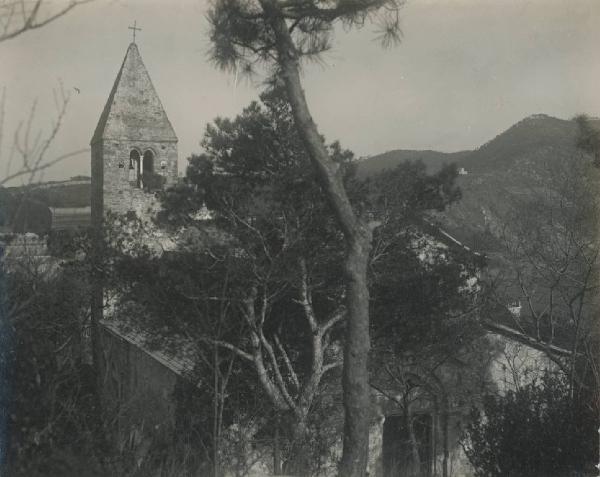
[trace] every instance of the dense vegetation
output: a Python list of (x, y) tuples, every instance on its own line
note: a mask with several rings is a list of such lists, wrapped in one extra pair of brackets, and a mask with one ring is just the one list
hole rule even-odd
[(477, 477), (502, 477), (510, 475), (516, 477), (565, 477), (575, 475), (595, 475), (593, 462), (597, 459), (597, 444), (593, 437), (597, 432), (597, 412), (588, 400), (581, 400), (581, 396), (571, 397), (569, 384), (563, 375), (548, 374), (544, 376), (541, 382), (533, 382), (514, 390), (510, 390), (504, 395), (489, 395), (484, 398), (481, 409), (474, 409), (466, 430), (466, 436), (463, 443), (467, 454), (475, 469)]

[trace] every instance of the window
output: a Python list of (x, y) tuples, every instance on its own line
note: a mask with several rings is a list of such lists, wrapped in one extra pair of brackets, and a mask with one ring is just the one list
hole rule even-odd
[(137, 150), (133, 150), (130, 152), (129, 171), (129, 180), (130, 184), (136, 187), (141, 187), (140, 160), (140, 155)]
[(152, 151), (147, 149), (144, 153), (143, 158), (143, 173), (153, 173), (154, 171), (154, 155)]

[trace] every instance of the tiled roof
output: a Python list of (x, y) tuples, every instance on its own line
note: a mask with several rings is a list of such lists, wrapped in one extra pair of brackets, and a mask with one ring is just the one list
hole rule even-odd
[(113, 334), (123, 339), (144, 352), (166, 367), (182, 377), (186, 377), (193, 371), (195, 364), (195, 348), (193, 342), (180, 338), (165, 338), (163, 345), (157, 345), (157, 339), (156, 335), (117, 320), (111, 319), (100, 320), (100, 325)]

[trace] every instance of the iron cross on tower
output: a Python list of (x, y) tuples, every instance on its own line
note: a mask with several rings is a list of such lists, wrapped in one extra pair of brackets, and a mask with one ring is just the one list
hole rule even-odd
[(142, 30), (141, 28), (137, 28), (137, 21), (134, 21), (134, 25), (132, 26), (130, 26), (127, 28), (133, 31), (133, 43), (135, 43), (136, 33), (136, 31), (140, 31)]

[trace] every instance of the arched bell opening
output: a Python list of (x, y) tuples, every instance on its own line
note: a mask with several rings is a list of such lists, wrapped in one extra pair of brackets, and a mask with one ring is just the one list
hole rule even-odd
[(153, 150), (148, 149), (143, 153), (142, 164), (142, 180), (143, 182), (142, 186), (146, 191), (150, 192), (162, 190), (165, 182), (165, 177), (160, 172), (156, 172), (155, 163), (156, 156)]
[(153, 173), (154, 171), (154, 154), (151, 150), (147, 150), (144, 152), (143, 159), (143, 172), (146, 173)]
[(141, 186), (141, 167), (140, 154), (136, 149), (130, 151), (129, 172), (129, 182), (134, 186), (140, 188)]

